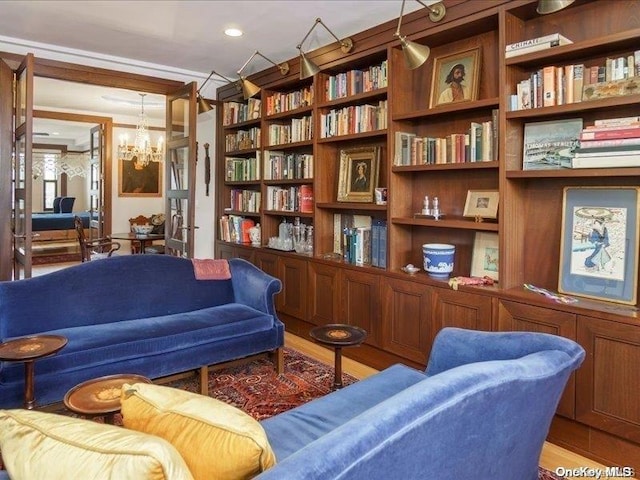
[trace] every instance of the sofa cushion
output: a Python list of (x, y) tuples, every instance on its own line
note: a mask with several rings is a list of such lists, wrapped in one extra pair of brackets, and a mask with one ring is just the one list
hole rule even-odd
[(188, 480), (193, 478), (179, 453), (166, 440), (146, 434), (82, 419), (35, 411), (18, 409), (14, 410), (0, 410), (0, 444), (6, 468), (12, 480), (31, 480), (40, 478), (65, 480), (73, 478), (136, 478), (152, 480)]
[(396, 364), (372, 376), (348, 386), (333, 394), (325, 396), (296, 408), (267, 419), (261, 422), (277, 457), (281, 461), (293, 453), (383, 401), (404, 390), (410, 386), (427, 378), (422, 372), (400, 364)]
[(251, 478), (275, 464), (275, 458), (263, 429), (257, 421), (237, 408), (212, 398), (177, 389), (155, 385), (138, 383), (123, 386), (121, 403), (124, 427), (156, 435), (168, 441), (179, 451), (196, 480), (230, 480)]

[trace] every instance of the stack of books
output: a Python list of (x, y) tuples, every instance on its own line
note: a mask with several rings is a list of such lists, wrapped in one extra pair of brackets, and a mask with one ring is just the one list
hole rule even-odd
[(575, 150), (571, 168), (603, 168), (636, 167), (640, 166), (640, 116), (615, 118), (596, 120), (593, 126), (585, 127), (580, 136), (580, 147)]
[(506, 46), (505, 54), (505, 58), (509, 58), (550, 48), (556, 46), (567, 45), (573, 43), (571, 40), (558, 33), (552, 34), (513, 43)]

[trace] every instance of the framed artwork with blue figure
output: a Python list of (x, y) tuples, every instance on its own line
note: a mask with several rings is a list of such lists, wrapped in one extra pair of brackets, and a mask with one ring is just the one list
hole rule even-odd
[(558, 290), (563, 293), (626, 304), (635, 304), (637, 300), (638, 247), (639, 235), (638, 206), (640, 187), (564, 187), (561, 248)]

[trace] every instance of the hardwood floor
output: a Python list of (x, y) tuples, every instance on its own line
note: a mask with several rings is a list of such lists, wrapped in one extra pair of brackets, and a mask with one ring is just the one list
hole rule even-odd
[[(559, 467), (567, 469), (577, 469), (583, 467), (598, 469), (603, 472), (601, 479), (618, 478), (604, 475), (605, 467), (594, 461), (576, 454), (570, 451), (546, 441), (539, 461), (541, 466), (553, 472)], [(333, 365), (334, 357), (333, 351), (329, 349), (289, 333), (285, 333), (285, 346), (292, 348), (312, 357), (326, 364)], [(342, 363), (344, 372), (359, 379), (365, 378), (377, 372), (377, 370), (343, 356)], [(584, 478), (586, 475), (578, 476), (570, 476), (565, 474), (566, 479), (573, 479)]]

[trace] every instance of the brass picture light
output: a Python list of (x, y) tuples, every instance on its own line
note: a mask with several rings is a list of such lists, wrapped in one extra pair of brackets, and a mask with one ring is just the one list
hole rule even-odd
[(348, 37), (341, 40), (328, 28), (320, 18), (316, 18), (314, 24), (301, 41), (296, 47), (299, 51), (300, 55), (300, 79), (302, 80), (313, 76), (321, 70), (315, 63), (306, 56), (302, 49), (303, 44), (318, 24), (321, 24), (336, 40), (340, 45), (341, 50), (344, 54), (351, 52), (354, 46), (352, 39)]
[(554, 13), (563, 9), (571, 4), (576, 0), (539, 0), (538, 5), (536, 11), (540, 14), (547, 14)]
[(238, 81), (243, 93), (244, 99), (248, 99), (256, 95), (260, 92), (261, 88), (259, 87), (242, 75), (243, 71), (247, 66), (256, 56), (260, 56), (277, 67), (278, 67), (282, 75), (287, 75), (290, 69), (287, 61), (277, 65), (275, 62), (268, 58), (258, 51), (256, 50), (237, 72), (240, 78)]
[[(406, 36), (402, 36), (400, 30), (404, 12), (405, 0), (402, 0), (401, 10), (396, 31), (394, 34), (399, 40), (401, 44), (406, 66), (410, 69), (415, 69), (421, 66), (428, 58), (430, 54), (430, 47), (407, 40)], [(443, 19), (446, 13), (446, 8), (442, 2), (431, 5), (427, 5), (420, 0), (415, 0), (429, 10), (429, 17), (433, 22), (437, 22)]]

